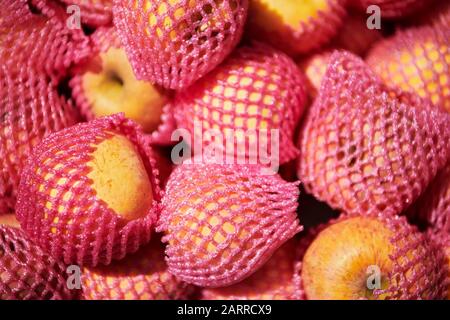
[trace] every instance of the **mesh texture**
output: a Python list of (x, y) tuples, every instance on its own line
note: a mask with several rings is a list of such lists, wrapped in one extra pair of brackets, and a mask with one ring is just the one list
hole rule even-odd
[(142, 248), (137, 252), (119, 261), (114, 262), (110, 265), (93, 268), (85, 268), (82, 276), (84, 299), (89, 300), (170, 300), (187, 298), (192, 289), (192, 287), (180, 281), (174, 276), (167, 271), (167, 266), (164, 260), (164, 247), (157, 236), (152, 239), (151, 243)]
[(77, 119), (77, 114), (69, 102), (59, 95), (56, 85), (44, 74), (34, 72), (26, 68), (13, 68), (9, 65), (1, 65), (0, 70), (0, 156), (2, 163), (0, 170), (0, 214), (14, 209), (16, 195), (21, 173), (26, 160), (32, 149), (44, 136), (74, 124)]
[[(295, 28), (283, 21), (282, 14), (270, 7), (270, 8), (260, 0), (255, 0), (251, 2), (249, 13), (248, 32), (248, 37), (267, 42), (277, 48), (278, 48), (291, 55), (295, 55), (317, 49), (328, 42), (337, 32), (341, 26), (346, 13), (344, 7), (344, 1), (340, 0), (328, 0), (326, 8), (316, 8), (317, 12), (313, 14), (304, 21), (299, 22), (297, 27)], [(309, 1), (308, 3), (299, 3), (295, 11), (302, 12), (302, 6), (316, 5)], [(280, 8), (283, 8), (283, 1), (279, 1)]]
[(157, 230), (166, 232), (163, 241), (168, 242), (166, 249), (166, 259), (170, 272), (182, 280), (203, 287), (217, 287), (231, 285), (244, 279), (261, 267), (280, 246), (302, 229), (297, 219), (296, 210), (299, 191), (297, 183), (287, 183), (276, 175), (261, 175), (260, 166), (239, 166), (208, 164), (183, 164), (175, 169), (169, 179), (163, 201), (163, 209)]
[(154, 1), (142, 0), (114, 1), (114, 21), (138, 79), (149, 81), (171, 89), (180, 89), (186, 87), (206, 74), (220, 64), (234, 48), (240, 40), (247, 13), (248, 5), (248, 0), (176, 0), (172, 1), (158, 0)]
[(383, 18), (402, 18), (417, 12), (421, 9), (425, 7), (425, 5), (432, 1), (426, 0), (350, 0), (350, 3), (356, 8), (365, 13), (368, 7), (372, 5), (375, 5), (379, 7)]
[(450, 28), (436, 28), (425, 26), (425, 27), (409, 29), (405, 31), (399, 32), (393, 37), (378, 43), (371, 51), (368, 56), (367, 62), (377, 75), (389, 86), (395, 86), (404, 91), (413, 92), (424, 98), (431, 100), (433, 104), (440, 105), (450, 112)]
[(211, 289), (203, 289), (202, 294), (202, 299), (207, 300), (292, 300), (298, 298), (300, 294), (299, 287), (294, 278), (298, 271), (298, 262), (295, 253), (297, 249), (298, 240), (293, 238), (280, 247), (266, 263), (257, 271), (252, 275), (241, 282), (227, 287)]
[[(387, 280), (388, 286), (384, 289), (373, 289), (373, 299), (400, 300), (415, 300), (422, 299), (426, 300), (441, 299), (446, 295), (447, 289), (446, 285), (447, 269), (443, 260), (440, 248), (424, 234), (418, 231), (416, 227), (409, 225), (405, 217), (401, 216), (394, 216), (387, 214), (382, 214), (374, 215), (368, 214), (365, 218), (374, 218), (379, 220), (392, 231), (392, 235), (390, 239), (393, 249), (389, 257), (392, 263), (392, 268), (387, 274)], [(319, 226), (310, 230), (306, 236), (304, 236), (300, 242), (300, 259), (303, 260), (303, 257), (310, 245), (322, 231), (331, 225), (341, 222), (345, 220), (361, 216), (357, 214), (342, 214), (339, 218), (335, 219), (324, 225)], [(301, 285), (304, 291), (304, 283), (300, 271), (299, 275)], [(307, 298), (307, 292), (304, 292), (304, 298)], [(366, 299), (363, 295), (360, 299)], [(299, 268), (302, 269), (302, 263)]]
[(66, 25), (67, 15), (62, 8), (52, 5), (48, 5), (42, 1), (36, 1), (36, 7), (41, 10), (41, 14), (34, 14), (30, 11), (26, 0), (5, 0), (2, 4), (2, 19), (0, 23), (0, 60), (11, 68), (26, 67), (37, 72), (43, 72), (54, 77), (61, 78), (67, 74), (67, 69), (76, 63), (83, 61), (89, 54), (91, 50), (88, 39), (80, 29), (69, 29)]
[(112, 4), (113, 0), (60, 0), (67, 5), (68, 9), (70, 5), (75, 5), (80, 8), (81, 18), (82, 23), (94, 27), (104, 26), (112, 23)]
[(415, 96), (390, 90), (384, 87), (363, 61), (354, 55), (343, 52), (337, 52), (332, 56), (318, 96), (310, 110), (301, 128), (299, 142), (301, 153), (298, 165), (298, 176), (304, 184), (306, 190), (320, 200), (327, 202), (331, 207), (350, 213), (376, 213), (381, 212), (400, 213), (416, 200), (440, 169), (444, 167), (449, 158), (450, 115)]
[[(160, 189), (151, 148), (148, 145), (147, 140), (134, 122), (125, 118), (121, 113), (77, 125), (50, 135), (37, 146), (25, 167), (19, 188), (16, 210), (17, 217), (29, 237), (56, 258), (60, 258), (67, 263), (75, 263), (79, 265), (94, 266), (101, 264), (109, 264), (111, 260), (121, 259), (128, 253), (136, 252), (139, 246), (148, 242), (159, 211)], [(98, 199), (87, 175), (91, 170), (88, 165), (97, 144), (111, 136), (111, 132), (118, 132), (128, 138), (136, 148), (141, 157), (152, 186), (153, 203), (146, 215), (128, 222), (115, 213), (106, 203)]]
[(43, 252), (41, 248), (29, 241), (21, 230), (0, 225), (0, 300), (50, 300), (73, 299), (73, 293), (67, 288), (65, 266)]
[[(298, 151), (293, 142), (294, 132), (305, 107), (306, 99), (306, 92), (304, 79), (294, 62), (286, 55), (265, 45), (256, 44), (252, 47), (244, 47), (237, 50), (219, 67), (186, 90), (178, 93), (175, 99), (176, 108), (174, 110), (178, 128), (187, 129), (196, 140), (203, 142), (202, 146), (214, 143), (223, 148), (228, 155), (231, 151), (226, 149), (226, 141), (229, 134), (234, 140), (234, 147), (232, 151), (237, 158), (251, 155), (251, 145), (261, 145), (265, 142), (269, 147), (272, 143), (271, 129), (279, 130), (279, 150), (272, 150), (273, 153), (279, 151), (279, 159), (280, 165), (298, 156)], [(215, 140), (214, 132), (220, 132), (224, 138), (223, 145)], [(201, 127), (201, 132), (195, 128), (196, 121)], [(243, 136), (240, 131), (248, 136)], [(252, 130), (256, 135), (251, 135)], [(241, 150), (245, 144), (245, 150)], [(196, 146), (192, 144), (196, 152)]]

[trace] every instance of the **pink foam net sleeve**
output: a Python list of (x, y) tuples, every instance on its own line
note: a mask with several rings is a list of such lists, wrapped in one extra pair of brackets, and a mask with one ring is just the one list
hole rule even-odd
[[(270, 150), (278, 153), (280, 165), (298, 157), (298, 150), (293, 142), (295, 129), (302, 114), (306, 103), (306, 95), (305, 80), (295, 63), (285, 54), (266, 45), (256, 43), (252, 46), (239, 48), (220, 66), (203, 78), (187, 89), (179, 92), (175, 99), (174, 114), (178, 128), (187, 129), (195, 139), (201, 142), (203, 147), (211, 142), (223, 147), (224, 151), (227, 155), (231, 154), (239, 158), (249, 158), (252, 144), (262, 146), (266, 143), (268, 148), (275, 144), (276, 150)], [(223, 138), (223, 143), (215, 141), (215, 132), (219, 132)], [(232, 151), (225, 149), (225, 145), (231, 141)], [(273, 131), (278, 133), (277, 137), (272, 136)], [(194, 152), (199, 152), (194, 144)]]
[[(446, 285), (447, 269), (439, 247), (424, 234), (418, 231), (417, 228), (409, 224), (404, 216), (393, 216), (389, 214), (382, 213), (377, 215), (366, 215), (369, 217), (378, 219), (392, 231), (392, 235), (390, 239), (394, 249), (390, 256), (393, 267), (387, 274), (387, 287), (383, 289), (373, 289), (373, 296), (375, 299), (398, 300), (413, 300), (422, 299), (427, 300), (442, 299), (445, 295), (447, 291)], [(350, 218), (358, 217), (358, 214), (343, 214), (339, 218), (335, 219), (327, 224), (318, 226), (310, 231), (300, 242), (300, 247), (301, 261), (308, 247), (321, 232), (330, 225), (337, 223)], [(300, 266), (299, 279), (300, 285), (304, 288), (301, 273), (302, 266)], [(306, 291), (304, 292), (304, 298), (308, 299)]]
[(337, 52), (332, 56), (318, 96), (308, 113), (301, 129), (299, 142), (301, 153), (298, 164), (298, 175), (308, 191), (334, 208), (350, 213), (377, 213), (382, 212), (399, 213), (411, 205), (425, 189), (436, 174), (448, 161), (450, 154), (450, 115), (434, 107), (429, 103), (416, 96), (386, 88), (361, 59), (348, 53)]
[(248, 5), (248, 0), (227, 0), (223, 1), (207, 0), (192, 1), (188, 0), (170, 1), (158, 0), (154, 1), (137, 0), (113, 1), (114, 21), (138, 79), (149, 81), (171, 89), (181, 89), (191, 84), (219, 65), (234, 48), (240, 40), (247, 13)]
[(170, 272), (182, 280), (203, 287), (220, 287), (234, 284), (248, 277), (262, 266), (280, 246), (302, 229), (297, 218), (296, 209), (299, 192), (298, 183), (289, 183), (284, 181), (277, 175), (262, 175), (260, 166), (239, 166), (205, 163), (203, 164), (184, 164), (176, 168), (169, 179), (162, 203), (163, 207), (158, 229), (166, 234), (162, 240), (168, 243), (166, 249), (166, 260)]

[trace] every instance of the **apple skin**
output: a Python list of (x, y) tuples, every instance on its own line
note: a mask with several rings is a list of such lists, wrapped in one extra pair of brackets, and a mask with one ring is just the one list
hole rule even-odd
[[(302, 260), (301, 283), (307, 299), (316, 300), (329, 299), (334, 300), (351, 299), (438, 299), (443, 297), (443, 277), (446, 267), (439, 255), (438, 249), (425, 235), (409, 224), (404, 217), (395, 217), (388, 215), (343, 215), (337, 219), (312, 231), (313, 236), (306, 238), (307, 248)], [(380, 287), (375, 290), (367, 286), (372, 283), (374, 278), (369, 278), (380, 271)]]
[(89, 61), (76, 69), (75, 74), (70, 83), (75, 101), (81, 112), (88, 120), (117, 113), (124, 112), (125, 116), (139, 123), (148, 134), (155, 131), (161, 123), (163, 108), (169, 101), (170, 93), (148, 82), (137, 80), (127, 56), (116, 34), (114, 27), (101, 27), (96, 30), (92, 36), (92, 40), (95, 50)]

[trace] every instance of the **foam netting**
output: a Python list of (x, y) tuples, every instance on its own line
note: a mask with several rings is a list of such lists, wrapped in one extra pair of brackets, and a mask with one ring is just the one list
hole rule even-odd
[(88, 39), (83, 33), (81, 29), (69, 29), (66, 24), (68, 17), (62, 8), (52, 5), (40, 0), (36, 0), (35, 7), (40, 10), (39, 14), (32, 13), (26, 0), (4, 0), (2, 4), (2, 10), (0, 22), (0, 59), (2, 63), (14, 67), (27, 67), (38, 72), (43, 72), (54, 77), (61, 78), (67, 74), (67, 69), (73, 65), (82, 61), (88, 57), (91, 50)]
[[(67, 263), (76, 263), (80, 265), (95, 266), (99, 264), (109, 264), (112, 260), (121, 259), (128, 253), (136, 252), (141, 245), (148, 242), (159, 211), (160, 188), (151, 149), (146, 138), (134, 122), (125, 118), (122, 114), (97, 119), (87, 123), (81, 123), (48, 136), (35, 148), (23, 172), (19, 188), (16, 209), (17, 217), (28, 236), (53, 256)], [(115, 133), (122, 134), (132, 142), (140, 154), (152, 186), (153, 203), (149, 211), (144, 217), (128, 221), (118, 215), (104, 202), (96, 197), (95, 191), (92, 187), (92, 181), (87, 176), (91, 169), (87, 164), (93, 159), (92, 154), (96, 149), (96, 145), (110, 137)]]
[[(87, 72), (97, 73), (102, 71), (102, 61), (100, 55), (107, 52), (110, 48), (120, 49), (122, 46), (114, 27), (100, 27), (90, 36), (93, 48), (92, 53), (92, 62), (78, 67), (69, 83), (72, 90), (72, 96), (81, 113), (88, 121), (96, 118), (95, 114), (92, 111), (92, 103), (89, 101), (84, 92), (83, 78)], [(156, 144), (167, 144), (166, 141), (170, 141), (170, 135), (166, 138), (168, 130), (175, 126), (170, 125), (171, 119), (169, 115), (169, 111), (165, 105), (161, 118), (161, 123), (158, 128), (151, 136), (152, 138), (152, 142)], [(155, 90), (156, 90), (169, 99), (170, 95), (168, 91), (154, 85)], [(149, 106), (149, 110), (151, 111), (151, 106)], [(103, 70), (103, 72), (109, 72), (107, 71)]]
[(426, 0), (350, 0), (351, 5), (359, 10), (364, 13), (366, 13), (367, 8), (372, 5), (376, 5), (380, 8), (381, 18), (402, 18), (408, 16), (417, 12), (425, 7), (432, 1)]
[(248, 0), (177, 0), (173, 1), (161, 0), (152, 1), (144, 0), (116, 0), (113, 7), (114, 21), (123, 44), (131, 61), (135, 73), (138, 79), (149, 81), (171, 89), (181, 89), (191, 84), (219, 65), (234, 48), (240, 40), (246, 18), (248, 7)]
[(0, 300), (51, 300), (72, 299), (74, 294), (67, 286), (67, 280), (66, 267), (61, 263), (49, 256), (38, 246), (29, 241), (23, 231), (17, 229), (4, 226), (0, 226)]
[(430, 100), (435, 104), (443, 107), (450, 112), (450, 29), (443, 27), (433, 27), (426, 26), (418, 28), (414, 28), (399, 32), (393, 37), (377, 43), (368, 55), (367, 62), (377, 75), (388, 85), (397, 87), (402, 90), (415, 93), (422, 97)]
[[(376, 289), (372, 290), (372, 299), (399, 300), (423, 300), (443, 299), (447, 293), (447, 277), (448, 272), (442, 252), (442, 248), (425, 234), (418, 231), (416, 227), (409, 224), (404, 216), (395, 216), (383, 213), (365, 216), (362, 218), (372, 218), (378, 220), (391, 230), (392, 235), (389, 240), (393, 249), (389, 255), (392, 267), (387, 273), (385, 278), (388, 285), (383, 289)], [(310, 230), (300, 241), (299, 259), (302, 260), (311, 244), (323, 230), (330, 226), (352, 218), (361, 218), (360, 214), (342, 214), (340, 217)], [(308, 299), (308, 295), (305, 289), (302, 274), (303, 263), (300, 263), (299, 281), (304, 299)], [(369, 260), (367, 267), (377, 263), (377, 257), (374, 255), (372, 264)], [(367, 237), (370, 237), (373, 230), (368, 230)], [(368, 299), (364, 295), (358, 299)], [(351, 246), (350, 242), (346, 245)]]
[(70, 101), (59, 95), (56, 85), (46, 75), (32, 71), (26, 67), (18, 66), (14, 68), (8, 64), (0, 66), (0, 157), (1, 161), (0, 174), (0, 215), (14, 209), (16, 194), (20, 179), (20, 175), (26, 160), (32, 149), (44, 136), (76, 123), (78, 116)]
[(266, 263), (257, 271), (253, 275), (238, 283), (227, 287), (219, 288), (206, 288), (202, 290), (202, 300), (292, 300), (299, 299), (301, 295), (299, 283), (297, 283), (295, 275), (298, 274), (299, 262), (295, 253), (297, 249), (298, 239), (293, 238), (280, 247)]
[(166, 232), (163, 241), (168, 242), (166, 249), (166, 260), (170, 272), (182, 280), (203, 287), (220, 287), (234, 284), (248, 277), (263, 265), (279, 247), (302, 229), (297, 218), (296, 209), (299, 192), (298, 183), (289, 183), (284, 181), (277, 175), (266, 175), (261, 173), (262, 167), (250, 165), (222, 165), (209, 163), (183, 164), (174, 170), (166, 186), (166, 192), (162, 202), (163, 209), (157, 230)]
[[(276, 150), (271, 150), (272, 154), (279, 153), (280, 165), (298, 156), (298, 151), (293, 142), (294, 133), (305, 106), (306, 100), (306, 91), (304, 78), (293, 61), (287, 56), (281, 52), (262, 44), (255, 43), (252, 47), (243, 47), (236, 50), (222, 65), (187, 89), (179, 92), (175, 98), (174, 114), (178, 128), (188, 129), (194, 139), (193, 147), (194, 153), (198, 151), (195, 141), (202, 141), (202, 147), (214, 143), (220, 151), (228, 155), (232, 152), (236, 158), (242, 158), (249, 159), (252, 154), (252, 146), (264, 147), (264, 142), (268, 148), (274, 145)], [(279, 140), (272, 140), (272, 130), (278, 130)], [(234, 146), (230, 152), (226, 146), (233, 138)], [(216, 132), (223, 136), (222, 142), (216, 140)], [(263, 157), (259, 149), (253, 151), (259, 158)]]
[(112, 23), (112, 6), (113, 0), (60, 0), (66, 4), (67, 8), (73, 8), (72, 10), (77, 9), (73, 5), (78, 6), (81, 16), (81, 21), (87, 25), (94, 27), (104, 26)]
[[(272, 8), (278, 5), (272, 0), (269, 8), (262, 0), (250, 1), (248, 29), (248, 36), (253, 39), (267, 42), (291, 55), (296, 55), (301, 53), (305, 53), (318, 48), (327, 43), (338, 31), (341, 26), (346, 15), (345, 6), (345, 0), (327, 0), (327, 5), (323, 8), (315, 8), (316, 12), (312, 13), (305, 21), (300, 21), (297, 27), (293, 28), (283, 21), (283, 14)], [(301, 6), (315, 6), (316, 4), (310, 2), (299, 4), (295, 10), (302, 10)], [(284, 5), (281, 0), (279, 2), (280, 7)]]
[(298, 175), (307, 190), (320, 200), (327, 202), (332, 208), (358, 214), (382, 212), (400, 213), (416, 200), (435, 176), (438, 170), (444, 167), (450, 156), (450, 115), (416, 96), (386, 88), (361, 59), (349, 53), (336, 51), (332, 56), (318, 96), (308, 114), (300, 131), (299, 143), (301, 150), (301, 154), (298, 165)]
[(448, 165), (439, 172), (434, 180), (428, 187), (426, 191), (419, 199), (415, 205), (414, 212), (417, 216), (420, 222), (426, 223), (428, 227), (435, 232), (444, 232), (450, 234), (450, 165)]
[(111, 264), (112, 265), (84, 269), (82, 279), (84, 299), (89, 300), (163, 300), (186, 299), (193, 291), (193, 286), (187, 284), (180, 281), (174, 276), (167, 271), (167, 266), (164, 260), (164, 247), (160, 241), (160, 238), (154, 237), (150, 243), (142, 248), (137, 252)]

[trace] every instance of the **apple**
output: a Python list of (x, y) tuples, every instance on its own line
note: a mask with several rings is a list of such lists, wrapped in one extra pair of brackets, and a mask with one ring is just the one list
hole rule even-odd
[(19, 188), (16, 212), (22, 227), (32, 239), (48, 250), (56, 257), (62, 259), (67, 263), (77, 263), (91, 266), (110, 263), (111, 259), (120, 259), (129, 251), (135, 251), (143, 243), (147, 242), (159, 208), (155, 203), (159, 200), (159, 183), (150, 147), (146, 144), (147, 140), (136, 124), (119, 114), (82, 123), (50, 135), (37, 146), (24, 172)]
[(267, 41), (272, 45), (292, 55), (296, 55), (300, 53), (305, 53), (321, 46), (328, 42), (337, 32), (342, 23), (345, 14), (344, 5), (345, 1), (337, 0), (309, 0), (305, 1), (289, 0), (254, 0), (250, 2), (248, 25), (250, 37), (263, 41)]
[(405, 219), (401, 219), (397, 217), (385, 218), (378, 216), (353, 216), (342, 218), (329, 224), (318, 233), (304, 254), (301, 273), (302, 285), (307, 299), (315, 300), (368, 299), (433, 299), (440, 298), (437, 288), (442, 285), (440, 275), (446, 266), (439, 263), (437, 254), (425, 236), (407, 223)]
[[(277, 150), (280, 165), (297, 158), (298, 151), (293, 142), (296, 127), (304, 111), (307, 97), (304, 78), (293, 60), (285, 54), (261, 43), (239, 48), (220, 66), (186, 90), (177, 93), (175, 100), (174, 116), (179, 128), (187, 129), (199, 143), (187, 141), (192, 146), (195, 153), (199, 152), (197, 145), (202, 147), (214, 143), (219, 147), (223, 147), (227, 155), (248, 160), (251, 156), (256, 156), (258, 161), (264, 157), (260, 147), (273, 146), (270, 156), (274, 156)], [(216, 131), (223, 137), (222, 141), (214, 141)], [(246, 148), (248, 144), (260, 146), (252, 153), (251, 148)], [(236, 147), (226, 149), (232, 139), (236, 142)], [(278, 132), (279, 138), (272, 138), (273, 132)]]
[(284, 181), (277, 175), (261, 174), (262, 167), (250, 165), (229, 165), (206, 163), (185, 163), (175, 168), (169, 179), (162, 202), (163, 207), (157, 231), (166, 233), (162, 240), (167, 242), (166, 257), (169, 272), (185, 282), (204, 287), (221, 287), (238, 283), (258, 270), (280, 246), (302, 229), (297, 218), (296, 209), (299, 192), (298, 183), (289, 183)]
[(124, 112), (125, 116), (139, 123), (148, 134), (155, 131), (161, 122), (162, 109), (169, 99), (167, 92), (148, 82), (137, 80), (125, 52), (113, 28), (99, 28), (92, 36), (94, 44), (99, 54), (93, 56), (86, 68), (81, 68), (70, 82), (77, 105), (88, 120), (117, 113)]
[(190, 85), (218, 66), (235, 47), (240, 40), (247, 14), (248, 0), (225, 0), (221, 1), (203, 0), (186, 1), (182, 0), (165, 1), (133, 0), (115, 1), (113, 7), (114, 23), (126, 50), (138, 79), (149, 81), (170, 89), (180, 90)]
[(336, 52), (331, 57), (317, 97), (303, 122), (299, 135), (300, 157), (298, 163), (298, 177), (304, 184), (306, 191), (312, 194), (319, 200), (326, 202), (334, 209), (356, 214), (384, 212), (394, 214), (399, 214), (409, 207), (420, 195), (434, 178), (439, 170), (445, 166), (450, 156), (450, 115), (444, 111), (433, 107), (430, 102), (414, 95), (386, 87), (381, 81), (360, 58), (347, 52)]

